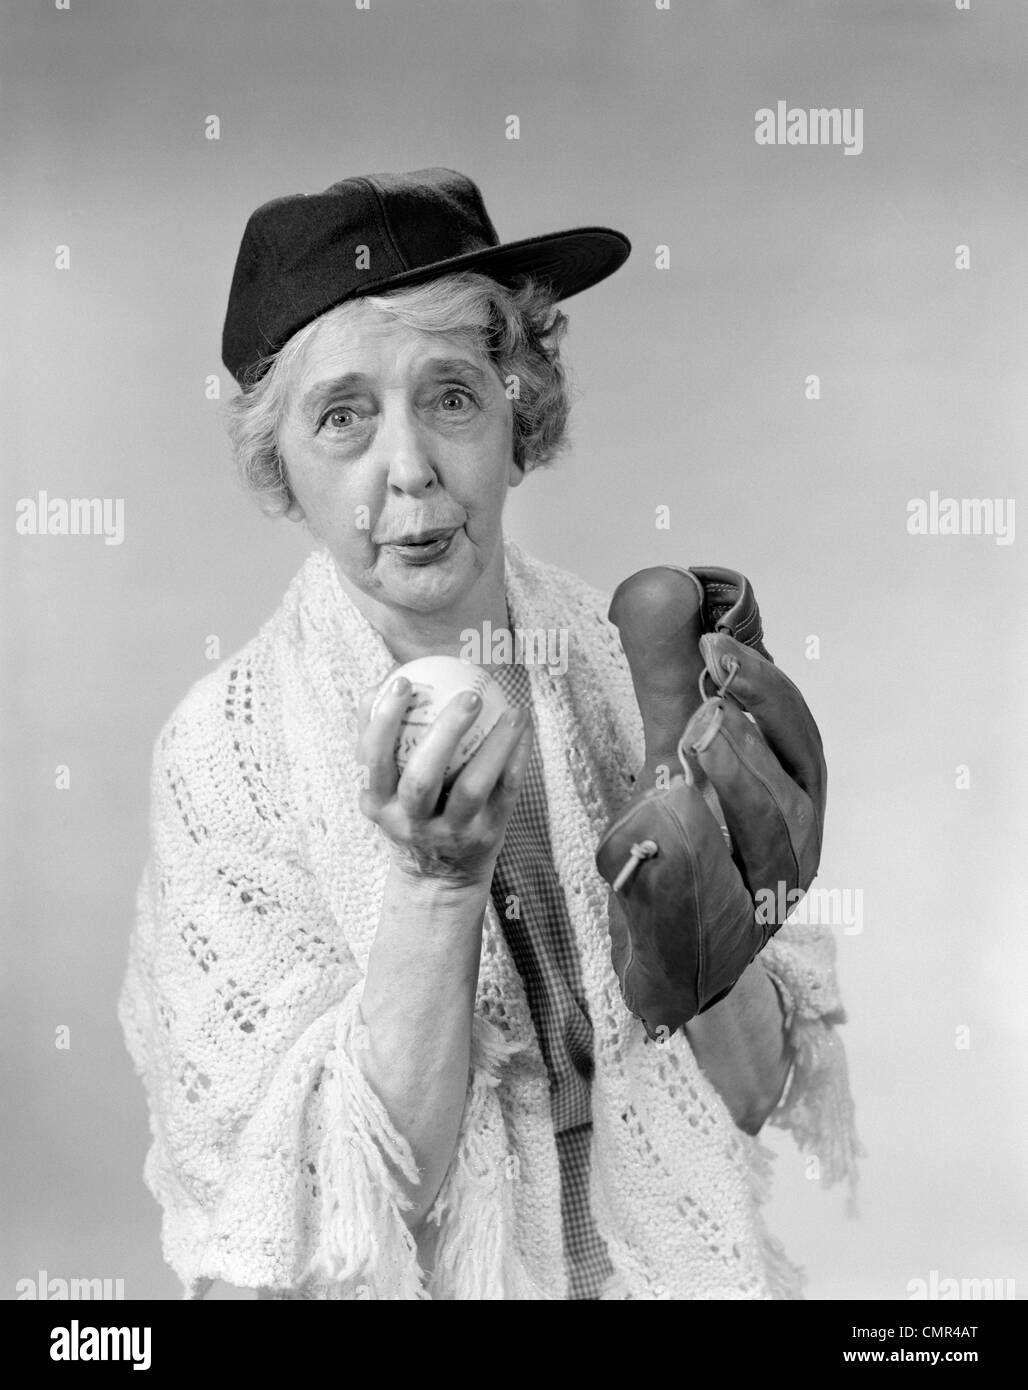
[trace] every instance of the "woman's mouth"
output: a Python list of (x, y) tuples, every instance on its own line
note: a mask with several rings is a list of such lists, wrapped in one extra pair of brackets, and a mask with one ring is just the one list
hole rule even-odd
[(416, 566), (429, 564), (443, 557), (448, 551), (458, 529), (437, 530), (401, 538), (399, 541), (388, 543), (384, 548), (390, 551), (405, 563)]

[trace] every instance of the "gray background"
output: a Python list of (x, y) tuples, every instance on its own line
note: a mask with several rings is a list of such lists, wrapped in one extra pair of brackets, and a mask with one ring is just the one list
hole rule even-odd
[[(878, 3), (694, 3), (393, 0), (191, 3), (71, 0), (67, 13), (41, 1), (5, 7), (0, 103), (4, 134), (3, 576), (6, 655), (3, 1034), (4, 1224), (0, 1297), (25, 1276), (123, 1277), (129, 1297), (177, 1298), (178, 1284), (159, 1256), (157, 1208), (141, 1183), (147, 1119), (113, 1012), (147, 840), (148, 763), (154, 735), (191, 682), (204, 674), (210, 634), (227, 656), (271, 611), (306, 550), (303, 530), (263, 519), (233, 481), (218, 403), (204, 399), (205, 377), (217, 373), (224, 302), (244, 219), (260, 201), (362, 172), (450, 164), (478, 180), (503, 239), (596, 222), (625, 230), (636, 250), (615, 278), (569, 303), (568, 355), (578, 386), (573, 453), (512, 496), (509, 531), (532, 550), (606, 587), (654, 562), (735, 564), (753, 578), (773, 654), (804, 690), (824, 732), (832, 780), (821, 884), (864, 891), (863, 933), (839, 936), (841, 977), (852, 1020), (845, 1032), (866, 1159), (859, 1220), (805, 1177), (802, 1157), (782, 1135), (770, 1221), (820, 1298), (902, 1298), (917, 1277), (1016, 1279), (1024, 1294), (1025, 796), (1023, 541), (907, 535), (906, 504), (914, 496), (1017, 497), (1025, 440), (1025, 7), (1016, 1), (882, 0)], [(15, 502), (44, 488), (53, 496), (124, 498), (126, 540), (15, 535)], [(756, 146), (753, 113), (782, 99), (794, 106), (863, 107), (864, 149)], [(954, 246), (971, 245), (972, 269), (954, 270)], [(803, 397), (810, 372), (822, 376), (821, 401)], [(71, 270), (53, 268), (58, 244), (71, 246)], [(70, 765), (71, 789), (55, 790), (56, 765)], [(671, 507), (671, 530), (655, 530), (656, 506)], [(821, 637), (821, 660), (804, 658), (807, 635)], [(503, 138), (509, 114), (521, 117), (520, 141)], [(655, 269), (657, 245), (671, 247), (671, 270)], [(209, 114), (220, 117), (221, 140), (203, 138)], [(955, 789), (956, 765), (971, 767), (970, 789)], [(70, 1050), (54, 1048), (57, 1026), (71, 1028)]]

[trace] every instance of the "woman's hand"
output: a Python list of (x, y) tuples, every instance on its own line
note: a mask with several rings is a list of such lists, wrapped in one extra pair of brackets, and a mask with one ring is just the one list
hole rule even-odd
[(396, 1169), (393, 1175), (412, 1204), (403, 1216), (411, 1230), (419, 1230), (440, 1189), (455, 1151), (467, 1094), (472, 1029), (482, 937), (494, 865), (528, 765), (532, 727), (524, 711), (505, 713), (441, 799), (444, 775), (459, 742), (479, 711), (479, 697), (456, 696), (444, 707), (411, 754), (401, 777), (394, 758), (401, 719), (410, 697), (409, 681), (396, 677), (372, 718), (375, 689), (361, 699), (356, 760), (368, 772), (360, 809), (383, 830), (391, 844), (393, 864), (385, 882), (380, 920), (369, 956), (361, 1008), (368, 1035), (357, 1061), (395, 1126), (410, 1144), (420, 1176), (413, 1185)]
[(450, 787), (441, 807), (444, 773), (464, 732), (471, 726), (481, 706), (480, 696), (464, 691), (446, 704), (410, 756), (402, 775), (398, 777), (394, 756), (401, 720), (409, 699), (410, 683), (400, 676), (390, 686), (373, 718), (371, 711), (379, 687), (367, 691), (360, 702), (356, 760), (367, 772), (367, 785), (360, 794), (360, 809), (384, 831), (392, 846), (394, 864), (401, 871), (419, 879), (434, 878), (453, 885), (488, 884), (528, 766), (532, 735), (530, 722), (524, 710), (505, 712)]

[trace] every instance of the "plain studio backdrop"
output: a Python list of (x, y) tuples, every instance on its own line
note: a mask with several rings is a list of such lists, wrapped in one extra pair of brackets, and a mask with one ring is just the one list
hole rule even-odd
[[(818, 886), (847, 890), (854, 920), (834, 927), (849, 1024), (843, 1029), (864, 1146), (859, 1217), (848, 1220), (841, 1191), (823, 1191), (788, 1136), (765, 1132), (778, 1157), (769, 1220), (819, 1298), (903, 1299), (918, 1278), (1014, 1280), (1025, 1294), (1025, 900), (1024, 539), (908, 533), (908, 504), (918, 498), (1017, 499), (1026, 436), (1025, 19), (1020, 0), (741, 3), (503, 0), (231, 0), (163, 5), (154, 0), (6, 5), (1, 82), (6, 293), (2, 420), (5, 667), (4, 1225), (0, 1297), (35, 1275), (124, 1279), (127, 1297), (178, 1298), (180, 1286), (160, 1257), (158, 1208), (142, 1184), (147, 1112), (114, 1015), (147, 839), (149, 756), (158, 730), (191, 683), (249, 638), (274, 607), (310, 545), (303, 528), (264, 519), (234, 480), (221, 415), (232, 384), (219, 359), (221, 322), (244, 220), (260, 202), (360, 173), (449, 165), (476, 179), (503, 240), (580, 225), (608, 224), (629, 234), (635, 251), (613, 279), (569, 302), (567, 354), (577, 388), (571, 452), (511, 497), (508, 531), (531, 550), (609, 591), (630, 572), (655, 563), (732, 565), (753, 579), (774, 658), (801, 686), (823, 730), (830, 773), (826, 844)], [(52, 498), (122, 499), (124, 538), (18, 534), (17, 503), (43, 490)], [(863, 147), (757, 144), (756, 112), (777, 105), (863, 110)]]

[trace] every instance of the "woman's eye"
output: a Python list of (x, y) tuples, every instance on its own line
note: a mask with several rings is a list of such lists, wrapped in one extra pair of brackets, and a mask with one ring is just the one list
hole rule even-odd
[(445, 413), (459, 413), (470, 407), (474, 399), (469, 391), (462, 389), (449, 389), (439, 398)]
[(322, 422), (323, 426), (327, 425), (331, 428), (348, 428), (356, 418), (353, 411), (348, 408), (336, 408), (327, 413)]

